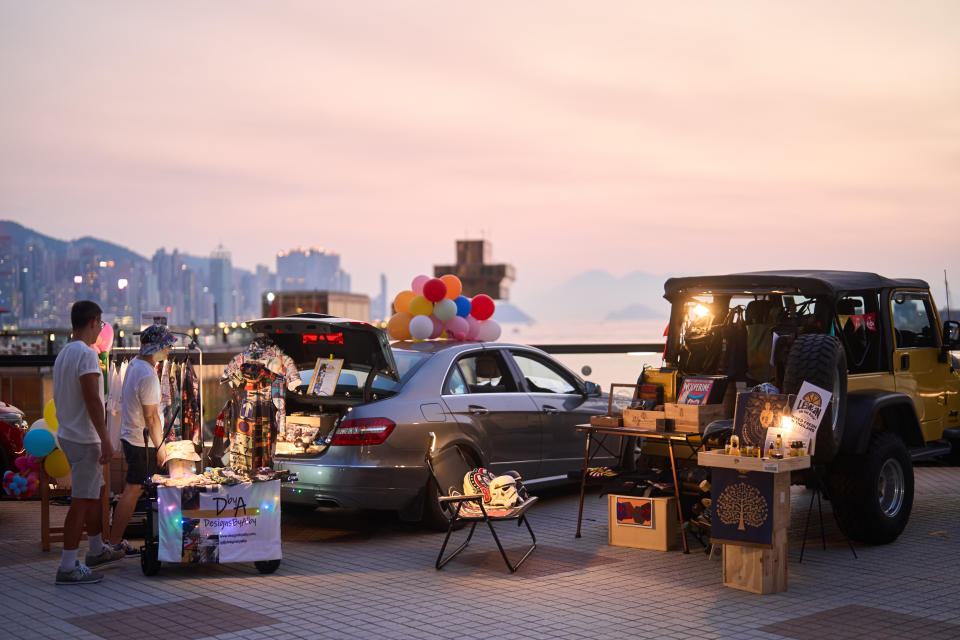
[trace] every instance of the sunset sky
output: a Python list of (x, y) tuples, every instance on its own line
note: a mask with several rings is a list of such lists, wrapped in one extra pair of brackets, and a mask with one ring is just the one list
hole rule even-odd
[(278, 250), (315, 245), (339, 252), (357, 290), (375, 293), (377, 275), (386, 272), (395, 291), (414, 275), (453, 259), (455, 239), (482, 236), (493, 242), (495, 259), (516, 265), (516, 299), (587, 269), (687, 273), (802, 267), (858, 269), (941, 282), (945, 267), (960, 284), (960, 2), (907, 1), (537, 2), (17, 2), (2, 0), (0, 4), (0, 215), (59, 238), (98, 235), (149, 256), (160, 245), (206, 256), (222, 241), (238, 266), (271, 265)]

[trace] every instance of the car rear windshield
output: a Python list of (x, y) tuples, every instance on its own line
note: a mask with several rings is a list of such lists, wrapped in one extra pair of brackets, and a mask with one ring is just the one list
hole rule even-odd
[[(429, 354), (411, 351), (392, 349), (398, 369), (399, 383), (380, 374), (376, 374), (372, 384), (372, 391), (379, 396), (391, 395), (397, 392), (427, 358)], [(352, 367), (346, 364), (341, 371), (336, 385), (335, 396), (355, 395), (362, 392), (370, 372), (369, 367)], [(301, 382), (309, 387), (313, 373), (313, 368), (300, 370)]]

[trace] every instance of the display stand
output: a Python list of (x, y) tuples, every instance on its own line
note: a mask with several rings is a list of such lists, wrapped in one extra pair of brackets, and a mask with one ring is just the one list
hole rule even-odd
[(735, 456), (712, 452), (700, 452), (697, 457), (699, 465), (714, 468), (711, 491), (711, 542), (722, 544), (723, 582), (724, 586), (761, 594), (775, 593), (787, 590), (787, 545), (790, 516), (790, 475), (792, 471), (810, 468), (810, 456), (769, 459)]
[(143, 485), (148, 502), (145, 537), (140, 556), (143, 575), (152, 576), (158, 573), (162, 562), (189, 564), (213, 564), (252, 561), (260, 573), (272, 573), (279, 567), (281, 559), (281, 534), (280, 479), (264, 482), (249, 482), (232, 485), (210, 485), (179, 487), (169, 487), (148, 482)]
[[(599, 427), (587, 424), (576, 425), (577, 431), (586, 433), (586, 441), (584, 463), (581, 473), (581, 479), (576, 537), (581, 537), (581, 527), (586, 480), (586, 475), (591, 457), (591, 445), (594, 435), (598, 434), (625, 437), (641, 437), (666, 442), (668, 446), (670, 465), (673, 479), (677, 513), (679, 521), (683, 522), (674, 448), (674, 443), (684, 443), (695, 450), (700, 447), (698, 434), (679, 432), (661, 432), (629, 427)], [(681, 537), (683, 553), (689, 553), (689, 549), (685, 529), (681, 527)], [(691, 441), (692, 436), (696, 441)]]
[[(822, 471), (816, 469), (810, 474), (812, 479), (810, 487), (812, 491), (805, 524), (802, 544), (799, 558), (799, 562), (802, 563), (807, 539), (813, 503), (816, 498), (818, 509), (822, 543), (824, 552), (826, 549), (826, 541), (822, 508), (822, 498), (825, 492), (825, 485), (822, 475)], [(855, 559), (859, 559), (850, 539), (841, 531)]]
[[(50, 551), (51, 543), (64, 543), (64, 526), (50, 526), (50, 497), (69, 497), (69, 491), (61, 489), (50, 490), (51, 479), (41, 467), (39, 483), (41, 503), (41, 547), (43, 551)], [(110, 465), (104, 465), (102, 471), (107, 488), (106, 493), (100, 497), (101, 513), (101, 523), (102, 531), (108, 532), (110, 527), (109, 474)], [(86, 529), (86, 525), (82, 524), (81, 535)]]

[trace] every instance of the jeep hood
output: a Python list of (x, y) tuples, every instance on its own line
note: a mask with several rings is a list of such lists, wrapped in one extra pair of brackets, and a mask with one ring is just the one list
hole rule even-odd
[(399, 382), (398, 370), (385, 331), (368, 323), (319, 314), (296, 314), (298, 315), (259, 319), (248, 322), (247, 326), (255, 333), (267, 336), (302, 368), (311, 368), (318, 357), (342, 358), (346, 367), (367, 368)]

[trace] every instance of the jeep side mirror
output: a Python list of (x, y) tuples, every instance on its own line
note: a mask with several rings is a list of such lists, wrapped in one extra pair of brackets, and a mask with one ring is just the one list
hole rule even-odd
[(587, 397), (600, 397), (602, 393), (600, 385), (598, 383), (590, 381), (586, 381), (585, 384), (585, 392), (584, 392)]
[(943, 327), (943, 345), (949, 350), (953, 350), (960, 349), (960, 322), (956, 321), (945, 321)]

